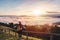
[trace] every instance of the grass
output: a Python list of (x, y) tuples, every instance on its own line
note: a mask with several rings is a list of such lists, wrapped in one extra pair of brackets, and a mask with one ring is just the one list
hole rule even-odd
[(13, 36), (9, 34), (4, 33), (0, 31), (0, 40), (14, 40), (14, 36)]
[[(10, 34), (8, 30), (5, 32), (0, 31), (0, 40), (17, 40), (18, 37), (15, 37), (14, 33), (16, 32), (14, 32), (10, 30)], [(28, 35), (28, 40), (41, 40), (43, 39), (39, 39), (34, 37), (29, 37)], [(22, 35), (22, 39), (26, 40), (26, 35)], [(5, 29), (8, 27), (2, 26), (1, 27)], [(18, 33), (16, 33), (16, 34), (17, 34)]]

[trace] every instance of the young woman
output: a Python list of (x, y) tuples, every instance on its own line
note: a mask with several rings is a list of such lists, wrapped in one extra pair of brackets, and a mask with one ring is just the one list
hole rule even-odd
[(18, 38), (19, 36), (18, 40), (20, 40), (22, 36), (23, 31), (25, 28), (21, 23), (20, 21), (17, 27), (17, 28)]

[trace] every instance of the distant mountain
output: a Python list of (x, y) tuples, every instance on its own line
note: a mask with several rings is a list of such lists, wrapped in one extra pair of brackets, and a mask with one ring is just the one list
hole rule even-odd
[[(42, 15), (39, 16), (41, 17), (49, 17), (56, 18), (60, 18), (60, 13), (58, 14), (56, 14), (52, 13), (54, 14), (47, 13), (49, 14), (44, 15), (46, 14)], [(33, 16), (25, 15), (18, 15), (20, 16), (16, 15), (0, 15), (0, 17), (35, 17), (37, 16)]]
[(59, 11), (47, 11), (47, 13), (60, 13)]
[(45, 15), (41, 15), (44, 17), (51, 17), (56, 18), (60, 18), (60, 14), (47, 14)]
[(16, 15), (0, 15), (0, 17), (30, 17), (32, 16), (24, 15), (18, 15), (20, 16)]
[(15, 15), (0, 15), (0, 17), (13, 17), (17, 15)]
[(60, 25), (60, 22), (54, 22), (56, 23), (52, 23), (55, 24)]

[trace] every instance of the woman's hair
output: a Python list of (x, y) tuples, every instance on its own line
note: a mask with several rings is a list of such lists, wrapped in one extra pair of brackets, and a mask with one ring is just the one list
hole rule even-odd
[(19, 22), (20, 27), (22, 27), (22, 25), (20, 21)]

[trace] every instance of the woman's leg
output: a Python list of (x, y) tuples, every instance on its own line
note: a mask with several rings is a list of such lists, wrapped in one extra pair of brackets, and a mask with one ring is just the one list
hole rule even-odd
[(18, 34), (18, 39), (21, 40), (22, 36), (22, 32), (20, 31)]

